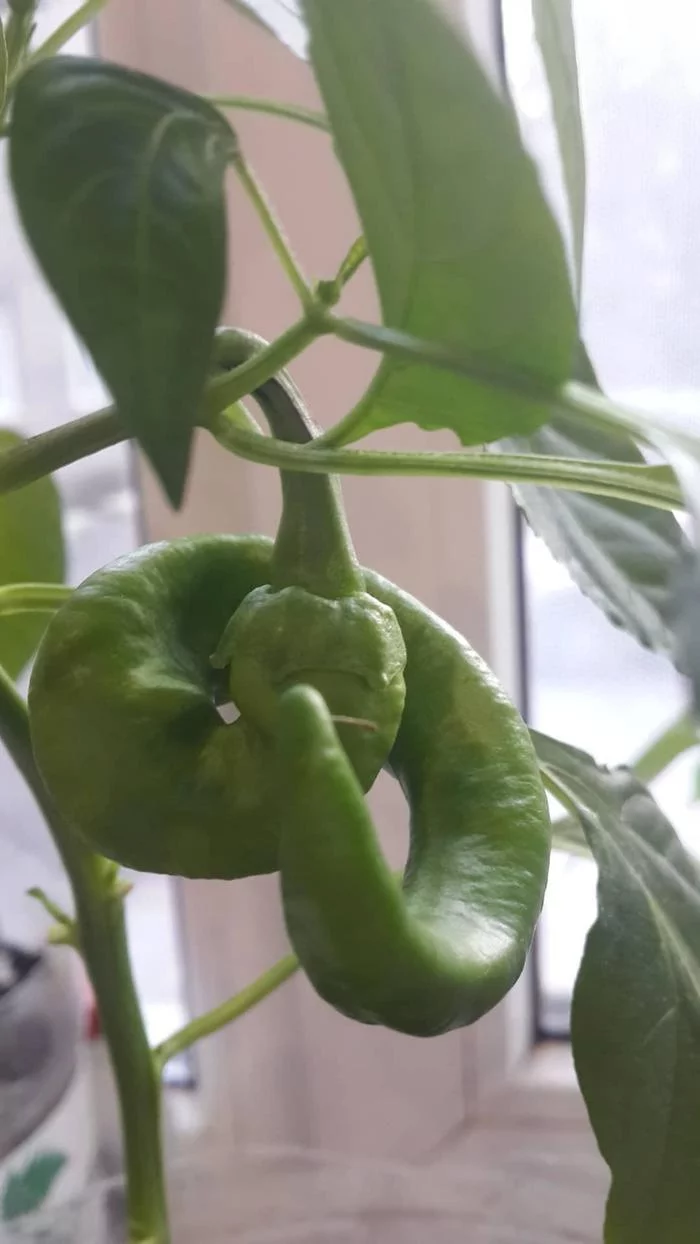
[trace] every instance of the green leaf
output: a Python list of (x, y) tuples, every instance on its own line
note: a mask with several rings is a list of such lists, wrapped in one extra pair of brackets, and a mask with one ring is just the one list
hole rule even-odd
[(580, 295), (583, 257), (586, 199), (586, 160), (577, 64), (576, 41), (571, 0), (532, 0), (535, 31), (549, 85), (571, 223), (576, 292)]
[[(29, 582), (62, 583), (64, 575), (64, 554), (59, 497), (53, 479), (47, 477), (19, 490), (0, 496), (0, 589), (8, 584)], [(48, 622), (48, 616), (32, 615), (0, 617), (0, 664), (13, 678), (18, 675), (31, 657)], [(0, 429), (0, 453), (22, 443), (22, 438), (10, 431)]]
[(700, 438), (655, 416), (638, 415), (640, 432), (662, 453), (675, 473), (693, 523), (693, 543), (686, 548), (675, 577), (671, 607), (671, 624), (674, 631), (676, 665), (690, 679), (695, 715), (700, 717)]
[[(586, 428), (599, 427), (603, 418), (614, 434), (633, 435), (661, 452), (675, 473), (694, 527), (694, 543), (681, 549), (669, 613), (675, 641), (674, 659), (678, 668), (691, 679), (697, 715), (700, 712), (700, 437), (668, 419), (653, 413), (628, 410), (607, 402), (592, 416), (581, 415)], [(576, 384), (571, 384), (570, 389), (576, 391)]]
[(182, 499), (192, 437), (223, 296), (226, 261), (226, 229), (223, 181), (226, 165), (235, 150), (235, 138), (222, 115), (208, 103), (157, 80), (96, 60), (57, 56), (28, 70), (19, 81), (14, 104), (10, 148), (11, 178), (25, 230), (48, 279), (112, 393), (126, 427), (145, 450), (174, 505)]
[(700, 442), (697, 437), (674, 429), (660, 429), (656, 426), (654, 433), (654, 441), (675, 471), (693, 521), (693, 547), (688, 550), (676, 575), (672, 619), (675, 633), (677, 664), (690, 681), (695, 715), (700, 717)]
[[(676, 657), (677, 643), (674, 628), (676, 585), (687, 544), (677, 520), (667, 511), (595, 495), (526, 485), (514, 488), (515, 496), (535, 534), (541, 537), (556, 560), (565, 567), (580, 590), (598, 606), (615, 626), (621, 627), (647, 648)], [(591, 460), (612, 460), (623, 463), (640, 463), (644, 461), (631, 438), (595, 431), (573, 419), (560, 419), (529, 437), (503, 443), (505, 450)]]
[(306, 58), (308, 39), (308, 34), (297, 3), (293, 0), (226, 0), (233, 8), (272, 34), (299, 57)]
[[(576, 585), (602, 610), (613, 624), (623, 628), (644, 646), (663, 653), (676, 654), (673, 620), (677, 577), (689, 547), (677, 520), (670, 512), (604, 497), (540, 487), (520, 486), (513, 491), (532, 529), (546, 544), (553, 556), (567, 569)], [(504, 451), (641, 465), (646, 461), (628, 432), (598, 428), (572, 416), (561, 416), (529, 437), (510, 439), (501, 444)], [(581, 345), (577, 371), (578, 380), (599, 388), (586, 348)]]
[(562, 241), (543, 195), (533, 163), (523, 149), (511, 110), (496, 94), (466, 41), (431, 0), (356, 0), (350, 5), (331, 0), (305, 0), (304, 8), (311, 37), (311, 56), (340, 156), (355, 197), (376, 277), (386, 327), (482, 359), (489, 369), (524, 373), (543, 396), (505, 398), (490, 386), (424, 365), (384, 360), (369, 392), (343, 424), (335, 442), (350, 441), (381, 427), (411, 420), (426, 428), (452, 428), (466, 445), (530, 430), (548, 418), (546, 395), (570, 375), (577, 324)]
[(601, 1152), (612, 1170), (612, 1185), (607, 1207), (605, 1241), (615, 1244), (697, 1244), (700, 1215), (700, 870), (646, 789), (626, 770), (608, 771), (598, 767), (588, 755), (537, 734), (533, 738), (550, 787), (579, 818), (599, 868), (598, 917), (589, 935), (573, 999), (572, 1038), (576, 1070)]
[(4, 26), (2, 20), (0, 20), (0, 120), (2, 120), (7, 96), (8, 66), (8, 54)]
[(693, 709), (696, 718), (700, 717), (700, 564), (696, 549), (686, 560), (677, 578), (673, 617), (677, 648), (677, 661), (679, 668), (689, 677)]
[(220, 109), (228, 109), (250, 111), (275, 118), (292, 121), (328, 133), (330, 128), (328, 122), (323, 113), (292, 103), (251, 96), (223, 94), (223, 95), (207, 95), (208, 101)]
[(3, 1221), (8, 1222), (34, 1212), (42, 1205), (49, 1193), (54, 1182), (67, 1162), (66, 1155), (55, 1151), (47, 1151), (34, 1156), (21, 1171), (9, 1175), (3, 1190), (0, 1217)]

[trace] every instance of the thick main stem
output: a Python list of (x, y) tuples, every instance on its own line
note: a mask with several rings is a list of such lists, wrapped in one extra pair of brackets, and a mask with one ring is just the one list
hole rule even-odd
[(123, 899), (117, 895), (105, 897), (90, 878), (72, 875), (72, 882), (81, 949), (95, 991), (102, 1029), (106, 1038), (115, 1078), (120, 1108), (127, 1185), (128, 1239), (132, 1244), (166, 1244), (169, 1238), (161, 1133), (161, 1090), (159, 1073), (151, 1053), (135, 988), (127, 946)]
[(0, 668), (0, 736), (42, 810), (73, 890), (81, 950), (91, 979), (114, 1072), (121, 1114), (127, 1184), (128, 1244), (168, 1244), (169, 1238), (160, 1128), (160, 1089), (158, 1069), (149, 1047), (133, 979), (127, 946), (122, 898), (115, 887), (112, 869), (98, 856), (86, 850), (62, 823), (43, 785), (34, 760), (26, 706), (6, 673)]

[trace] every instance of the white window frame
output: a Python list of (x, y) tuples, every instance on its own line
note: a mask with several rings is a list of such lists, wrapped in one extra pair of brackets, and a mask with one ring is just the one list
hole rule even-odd
[[(200, 1087), (190, 1095), (172, 1094), (170, 1105), (176, 1131), (200, 1142), (203, 1133), (229, 1143), (289, 1143), (391, 1159), (424, 1157), (460, 1127), (473, 1126), (486, 1116), (540, 1129), (549, 1124), (588, 1127), (567, 1045), (533, 1045), (533, 976), (530, 968), (505, 1003), (475, 1027), (426, 1043), (349, 1023), (320, 1002), (300, 977), (235, 1026), (204, 1043), (196, 1053)], [(510, 692), (517, 696), (520, 683), (514, 523), (511, 496), (501, 485), (418, 480), (348, 480), (345, 490), (361, 556), (414, 591), (463, 630), (489, 660)], [(192, 7), (191, 0), (124, 0), (106, 9), (100, 21), (100, 47), (105, 56), (200, 90), (246, 92), (314, 104), (314, 88), (307, 68), (220, 2)], [(255, 976), (287, 949), (274, 877), (233, 884), (186, 882), (181, 885), (181, 909), (193, 1011), (210, 1008)], [(319, 134), (241, 113), (234, 118), (252, 164), (259, 170), (309, 270), (329, 271), (355, 228), (345, 189)], [(228, 457), (202, 435), (185, 508), (177, 515), (169, 511), (146, 466), (141, 469), (144, 530), (149, 539), (207, 530), (274, 531), (278, 503), (275, 473)], [(232, 195), (233, 274), (228, 309), (229, 319), (273, 336), (293, 320), (296, 305), (241, 194)], [(347, 349), (326, 342), (294, 370), (315, 411), (326, 401), (334, 419), (348, 407), (373, 363), (357, 351), (338, 391), (334, 369), (347, 366)], [(467, 17), (475, 44), (498, 78), (495, 0), (445, 0), (459, 21)], [(296, 170), (311, 178), (325, 226), (309, 225)], [(353, 285), (354, 313), (372, 315), (374, 297), (365, 273)], [(392, 445), (426, 444), (415, 428), (392, 432)], [(391, 820), (392, 799), (382, 793), (377, 802)], [(469, 532), (458, 546), (455, 532)]]

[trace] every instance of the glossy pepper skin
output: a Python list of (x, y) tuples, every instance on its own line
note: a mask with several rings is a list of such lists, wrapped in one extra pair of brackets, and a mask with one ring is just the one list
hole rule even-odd
[[(503, 997), (522, 970), (540, 910), (549, 862), (550, 819), (529, 734), (518, 713), (465, 640), (411, 597), (356, 563), (334, 480), (313, 476), (283, 476), (283, 516), (277, 539), (208, 536), (147, 547), (91, 577), (52, 620), (38, 654), (30, 689), (31, 734), (40, 771), (68, 824), (98, 851), (135, 868), (187, 876), (231, 878), (279, 870), (286, 923), (292, 943), (317, 992), (350, 1017), (417, 1035), (432, 1035), (474, 1021)], [(396, 774), (411, 808), (410, 853), (402, 885), (384, 862), (362, 795), (384, 765)], [(287, 379), (272, 382), (258, 397), (277, 435), (302, 440), (314, 433)], [(231, 366), (254, 347), (238, 334), (225, 342)], [(233, 724), (224, 724), (217, 707), (233, 698), (242, 714)]]
[(401, 785), (410, 808), (410, 852), (401, 885), (383, 858), (369, 813), (322, 699), (310, 688), (295, 688), (283, 696), (278, 747), (288, 800), (280, 847), (280, 875), (286, 921), (293, 945), (313, 985), (325, 1000), (352, 1018), (419, 1036), (435, 1035), (475, 1021), (504, 997), (521, 973), (544, 896), (552, 831), (529, 732), (488, 668), (460, 635), (410, 596), (376, 574), (366, 572), (367, 589), (394, 609), (407, 644), (406, 705), (389, 766)]

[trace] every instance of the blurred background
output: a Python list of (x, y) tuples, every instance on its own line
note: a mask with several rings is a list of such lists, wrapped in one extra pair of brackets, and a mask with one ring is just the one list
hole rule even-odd
[[(595, 873), (588, 861), (555, 856), (532, 970), (504, 1006), (474, 1029), (426, 1043), (354, 1026), (323, 1006), (301, 979), (171, 1070), (167, 1117), (174, 1145), (284, 1143), (373, 1158), (421, 1160), (455, 1146), (469, 1133), (518, 1117), (545, 1137), (552, 1120), (578, 1143), (586, 1130), (566, 1047), (572, 989), (587, 930), (595, 916)], [(574, 5), (590, 176), (582, 327), (604, 388), (617, 398), (683, 415), (692, 410), (700, 379), (700, 259), (694, 231), (700, 196), (694, 149), (700, 80), (700, 15), (693, 0), (637, 0), (630, 23), (628, 6), (582, 0)], [(359, 554), (445, 615), (488, 657), (512, 694), (522, 696), (532, 725), (581, 746), (609, 765), (629, 761), (681, 712), (685, 691), (671, 668), (609, 625), (516, 517), (506, 490), (467, 482), (348, 480), (345, 490)], [(149, 1035), (158, 1042), (193, 1012), (218, 1003), (286, 949), (274, 878), (226, 886), (139, 876), (128, 902), (129, 934)], [(231, 459), (202, 436), (184, 510), (172, 515), (145, 466), (123, 445), (59, 472), (72, 583), (145, 540), (198, 531), (274, 530), (279, 503), (274, 473)], [(314, 90), (307, 67), (217, 0), (193, 5), (185, 0), (112, 0), (97, 28), (74, 39), (72, 53), (94, 51), (201, 91), (273, 96), (314, 105)], [(0, 173), (0, 421), (29, 435), (104, 405), (109, 398), (39, 277), (16, 220), (3, 167)], [(327, 276), (357, 231), (353, 208), (324, 136), (262, 118), (240, 116), (235, 125), (308, 270)], [(0, 753), (0, 939), (36, 951), (45, 940), (46, 918), (25, 890), (39, 884), (60, 902), (68, 901), (60, 868), (34, 805), (4, 754)], [(294, 304), (249, 208), (232, 186), (228, 319), (271, 337), (292, 321)], [(530, 6), (522, 0), (503, 0), (506, 65), (514, 104), (557, 211), (562, 212), (561, 177), (542, 68), (534, 41)], [(373, 359), (324, 341), (294, 371), (320, 423), (339, 417), (368, 382)], [(696, 841), (695, 756), (687, 755), (658, 782), (655, 792), (687, 843)], [(452, 1), (457, 18), (470, 18), (474, 37), (496, 78), (504, 71), (497, 0)], [(405, 815), (388, 780), (372, 797), (389, 854), (399, 863), (406, 849)], [(351, 312), (368, 316), (376, 311), (370, 277), (364, 271), (349, 294)], [(40, 23), (48, 32), (75, 6), (60, 0), (41, 0)], [(375, 443), (414, 448), (429, 443), (416, 429), (403, 429)], [(94, 1139), (109, 1154), (117, 1141), (107, 1109)], [(83, 1031), (96, 1035), (85, 990)]]

